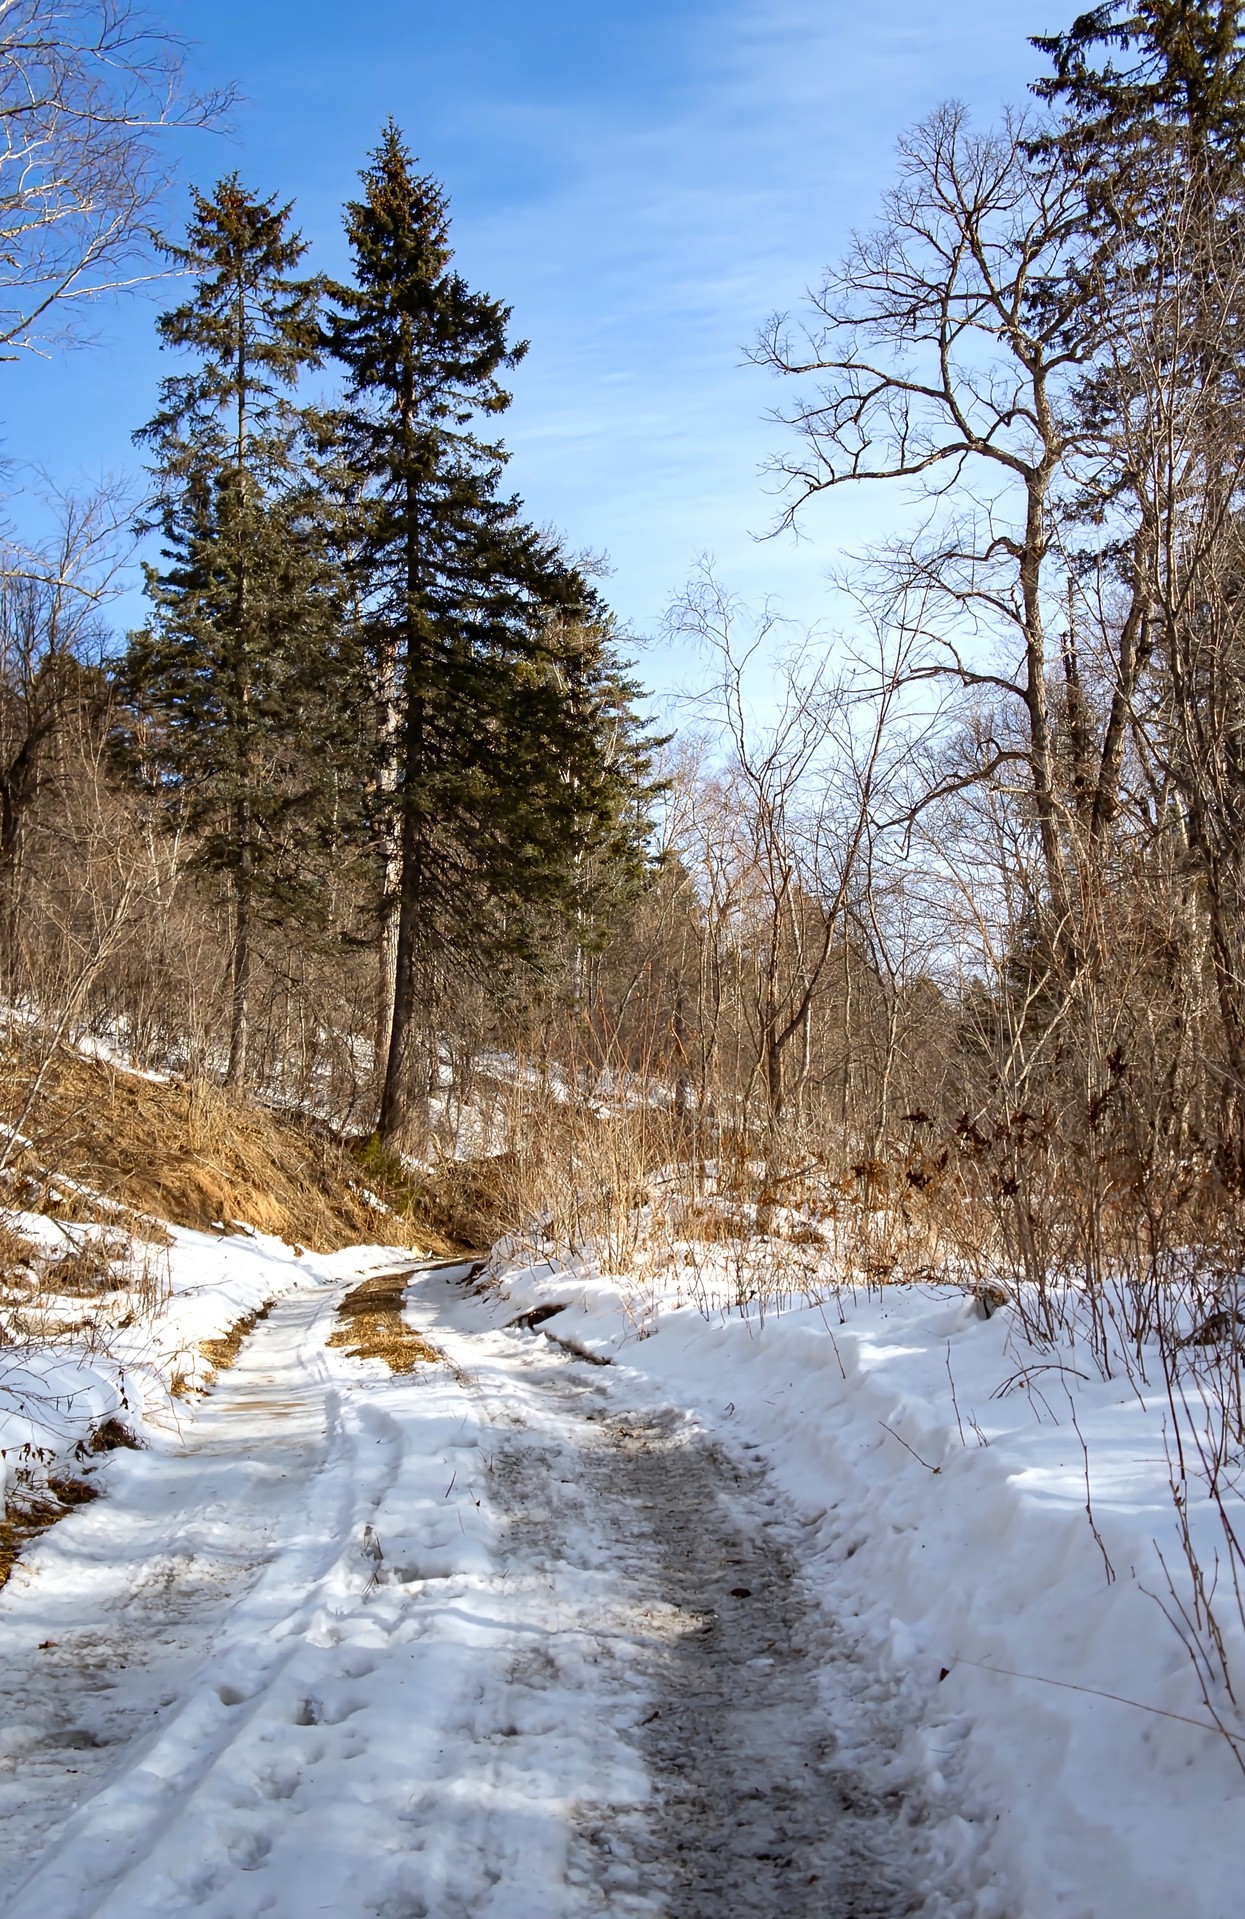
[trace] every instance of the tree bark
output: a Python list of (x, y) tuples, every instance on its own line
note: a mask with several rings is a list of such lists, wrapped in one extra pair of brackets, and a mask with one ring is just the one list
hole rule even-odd
[(381, 891), (377, 961), (377, 1000), (374, 1045), (375, 1076), (379, 1087), (383, 1088), (392, 1038), (398, 965), (398, 947), (402, 864), (400, 827), (393, 814), (399, 787), (399, 759), (401, 740), (398, 670), (395, 647), (387, 642), (379, 665), (377, 727), (380, 763), (381, 839)]
[(411, 1099), (411, 1041), (414, 1022), (420, 918), (425, 901), (423, 789), (425, 767), (426, 671), (424, 620), (420, 597), (420, 559), (417, 492), (409, 483), (406, 495), (406, 573), (404, 707), (404, 743), (401, 796), (400, 868), (392, 1023), (378, 1125), (381, 1143), (396, 1150), (404, 1143), (409, 1127)]
[(235, 926), (231, 959), (230, 1024), (230, 1043), (226, 1082), (229, 1087), (245, 1087), (248, 1075), (250, 995), (252, 964), (253, 877), (250, 832), (249, 805), (244, 799), (238, 803), (236, 823), (239, 848), (239, 862), (235, 878)]

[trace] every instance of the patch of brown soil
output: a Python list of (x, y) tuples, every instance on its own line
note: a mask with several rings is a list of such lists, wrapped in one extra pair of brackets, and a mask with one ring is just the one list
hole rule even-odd
[[(451, 1253), (459, 1249), (422, 1210), (418, 1193), (395, 1173), (362, 1166), (346, 1143), (296, 1117), (278, 1115), (223, 1089), (202, 1083), (160, 1082), (63, 1050), (56, 1055), (22, 1131), (36, 1144), (15, 1163), (15, 1197), (23, 1205), (67, 1218), (93, 1218), (101, 1209), (71, 1187), (78, 1181), (104, 1201), (103, 1215), (125, 1227), (140, 1215), (202, 1230), (223, 1229), (236, 1220), (320, 1252), (360, 1243), (392, 1244), (431, 1253)], [(0, 1044), (0, 1117), (12, 1121), (21, 1111), (38, 1062), (11, 1039)], [(391, 1210), (379, 1211), (364, 1196), (368, 1189)]]
[(370, 1276), (344, 1296), (337, 1311), (341, 1324), (327, 1342), (330, 1347), (346, 1349), (350, 1357), (381, 1358), (393, 1373), (411, 1373), (419, 1363), (438, 1364), (444, 1355), (403, 1319), (402, 1310), (406, 1287), (413, 1268)]

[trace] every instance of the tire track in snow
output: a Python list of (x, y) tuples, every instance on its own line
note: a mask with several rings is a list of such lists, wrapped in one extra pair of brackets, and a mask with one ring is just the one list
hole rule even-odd
[[(338, 1559), (350, 1530), (339, 1474), (325, 1471), (335, 1454), (351, 1448), (324, 1358), (324, 1341), (343, 1287), (290, 1294), (276, 1303), (262, 1331), (190, 1421), (186, 1447), (125, 1455), (115, 1460), (109, 1494), (45, 1540), (34, 1564), (1, 1605), (8, 1663), (40, 1661), (35, 1634), (56, 1635), (35, 1678), (0, 1675), (6, 1698), (20, 1700), (19, 1718), (2, 1729), (9, 1776), (1, 1862), (8, 1884), (7, 1914), (98, 1911), (244, 1729), (279, 1670), (297, 1650), (296, 1627), (317, 1581)], [(53, 1854), (37, 1857), (38, 1842), (60, 1824)]]
[[(813, 1919), (942, 1919), (963, 1909), (922, 1882), (918, 1795), (903, 1796), (902, 1723), (893, 1697), (818, 1607), (801, 1568), (802, 1529), (776, 1500), (756, 1459), (726, 1451), (678, 1411), (631, 1403), (645, 1387), (490, 1324), (497, 1309), (429, 1273), (413, 1290), (411, 1311), (453, 1364), (400, 1379), (323, 1349), (341, 1286), (281, 1301), (213, 1400), (194, 1415), (183, 1454), (130, 1456), (110, 1497), (58, 1527), (60, 1557), (39, 1558), (25, 1594), (27, 1636), (57, 1603), (82, 1624), (84, 1592), (99, 1591), (117, 1647), (134, 1661), (128, 1684), (135, 1709), (156, 1675), (141, 1637), (153, 1625), (160, 1652), (155, 1724), (144, 1734), (106, 1703), (89, 1724), (118, 1736), (84, 1802), (1, 1910), (5, 1919), (315, 1919)], [(59, 1713), (79, 1711), (80, 1675), (68, 1665), (40, 1696)], [(216, 1592), (182, 1590), (186, 1568), (224, 1568)], [(360, 1555), (366, 1525), (384, 1542), (380, 1561)], [(70, 1562), (91, 1541), (79, 1579)]]
[[(878, 1789), (840, 1756), (830, 1694), (860, 1692), (864, 1676), (834, 1638), (799, 1577), (793, 1524), (776, 1516), (761, 1468), (738, 1466), (707, 1438), (673, 1419), (616, 1427), (605, 1477), (621, 1500), (635, 1509), (653, 1556), (644, 1573), (657, 1603), (676, 1609), (680, 1628), (657, 1639), (647, 1666), (657, 1699), (643, 1740), (660, 1811), (645, 1854), (667, 1867), (671, 1882), (670, 1919), (812, 1918), (897, 1919), (924, 1903), (915, 1893), (916, 1868), (900, 1790)], [(872, 1745), (882, 1760), (894, 1756), (898, 1729), (886, 1716), (884, 1691), (870, 1709)]]
[[(547, 1665), (567, 1639), (597, 1635), (599, 1707), (613, 1697), (618, 1720), (644, 1757), (652, 1789), (646, 1806), (585, 1807), (570, 1872), (595, 1894), (591, 1911), (691, 1919), (886, 1919), (950, 1909), (923, 1877), (918, 1828), (925, 1817), (900, 1759), (903, 1728), (888, 1688), (868, 1674), (817, 1605), (799, 1571), (800, 1526), (781, 1510), (758, 1462), (732, 1458), (692, 1422), (673, 1410), (620, 1414), (615, 1389), (570, 1362), (543, 1358), (534, 1347), (530, 1366), (564, 1427), (560, 1446), (516, 1435), (498, 1458), (497, 1472), (514, 1533), (548, 1568), (555, 1591), (568, 1561), (582, 1561), (585, 1526), (611, 1551), (615, 1570), (609, 1607), (566, 1617), (538, 1657)], [(528, 1660), (515, 1668), (515, 1684), (542, 1683)], [(863, 1747), (871, 1756), (865, 1769), (854, 1759)]]

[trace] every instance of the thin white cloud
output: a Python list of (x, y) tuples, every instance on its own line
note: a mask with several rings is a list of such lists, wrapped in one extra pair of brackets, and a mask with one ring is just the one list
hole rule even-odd
[[(741, 351), (772, 308), (795, 306), (854, 225), (869, 218), (902, 127), (952, 93), (986, 110), (1021, 94), (1034, 62), (1024, 36), (1049, 24), (1017, 0), (874, 0), (672, 0), (659, 16), (622, 0), (584, 24), (553, 85), (539, 61), (567, 18), (553, 2), (453, 10), (430, 24), (407, 0), (370, 0), (360, 30), (343, 38), (338, 12), (279, 0), (260, 10), (244, 46), (236, 33), (242, 0), (185, 0), (186, 25), (209, 77), (241, 73), (252, 104), (240, 117), (238, 141), (195, 148), (191, 177), (208, 180), (236, 165), (261, 189), (293, 194), (318, 266), (345, 268), (339, 209), (385, 116), (394, 111), (424, 163), (444, 175), (453, 200), (456, 241), (467, 277), (514, 304), (516, 328), (533, 340), (505, 431), (514, 451), (512, 478), (538, 519), (561, 526), (574, 546), (608, 551), (616, 567), (609, 593), (630, 623), (651, 628), (704, 551), (713, 551), (730, 582), (750, 597), (781, 594), (792, 611), (812, 620), (826, 611), (825, 572), (840, 549), (865, 543), (876, 508), (838, 496), (809, 515), (807, 543), (754, 541), (773, 518), (758, 472), (783, 436), (764, 416), (783, 396)], [(130, 457), (129, 430), (152, 410), (158, 374), (150, 305), (136, 304), (116, 316), (115, 351), (29, 371), (9, 391), (10, 450), (57, 466), (116, 464)], [(631, 35), (616, 74), (600, 68), (612, 36)], [(651, 658), (645, 670), (670, 677), (676, 669)]]
[(869, 219), (901, 129), (952, 93), (987, 111), (1021, 93), (1035, 60), (1024, 44), (1034, 16), (1014, 0), (1002, 0), (986, 17), (960, 0), (894, 0), (872, 9), (814, 0), (744, 0), (717, 13), (718, 26), (668, 119), (630, 118), (623, 102), (604, 115), (591, 95), (541, 119), (548, 184), (494, 218), (473, 208), (461, 231), (467, 267), (515, 302), (515, 323), (534, 340), (509, 427), (515, 479), (540, 515), (564, 526), (574, 542), (608, 549), (615, 563), (612, 596), (633, 622), (651, 624), (706, 549), (745, 594), (777, 592), (804, 618), (826, 612), (825, 572), (840, 547), (861, 545), (876, 523), (872, 504), (838, 498), (809, 519), (810, 543), (755, 542), (774, 516), (758, 471), (783, 434), (765, 415), (783, 397), (764, 375), (743, 365), (743, 348), (772, 309), (795, 306), (855, 225)]

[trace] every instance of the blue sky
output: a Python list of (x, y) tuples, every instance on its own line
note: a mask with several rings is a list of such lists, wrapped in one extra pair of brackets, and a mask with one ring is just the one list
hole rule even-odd
[[(765, 416), (781, 397), (773, 381), (743, 363), (743, 349), (771, 310), (792, 307), (876, 204), (900, 130), (944, 99), (957, 96), (987, 119), (1004, 100), (1020, 100), (1036, 63), (1025, 36), (1061, 26), (1078, 9), (1041, 0), (873, 0), (598, 0), (588, 7), (555, 0), (358, 0), (349, 6), (302, 0), (163, 0), (163, 15), (193, 43), (192, 73), (207, 82), (238, 81), (243, 93), (230, 137), (198, 136), (186, 149), (186, 177), (204, 185), (236, 167), (251, 187), (292, 197), (316, 266), (344, 271), (339, 209), (386, 115), (394, 114), (423, 164), (449, 189), (459, 262), (470, 281), (513, 304), (515, 331), (532, 342), (505, 426), (513, 481), (535, 519), (557, 525), (573, 547), (609, 555), (608, 597), (631, 628), (650, 634), (702, 554), (711, 554), (725, 582), (753, 601), (771, 595), (803, 622), (833, 617), (824, 577), (840, 553), (869, 538), (868, 504), (839, 496), (809, 512), (805, 541), (757, 539), (773, 518), (760, 469), (783, 435)], [(161, 367), (151, 323), (168, 290), (99, 315), (97, 344), (46, 364), (0, 368), (0, 424), (10, 459), (41, 462), (60, 483), (136, 464), (128, 435), (152, 410)], [(681, 661), (659, 646), (641, 655), (641, 675), (663, 689), (680, 679)]]

